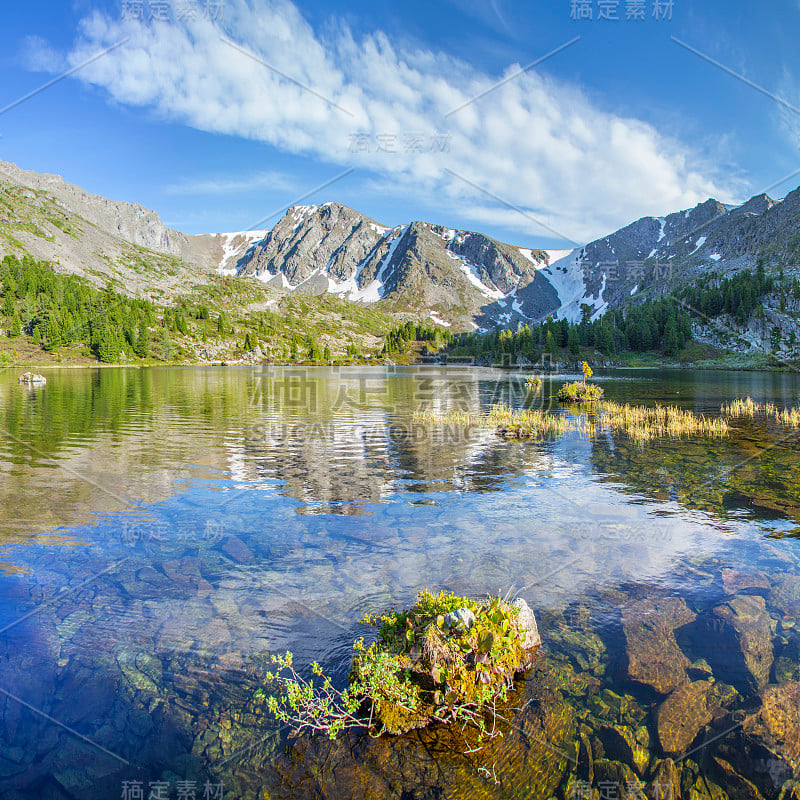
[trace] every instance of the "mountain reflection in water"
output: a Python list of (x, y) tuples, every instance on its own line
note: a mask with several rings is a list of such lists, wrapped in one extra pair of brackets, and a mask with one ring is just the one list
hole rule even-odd
[[(800, 679), (800, 560), (796, 538), (800, 482), (796, 435), (759, 421), (737, 421), (729, 438), (656, 441), (642, 445), (609, 434), (587, 439), (573, 434), (542, 442), (505, 442), (490, 431), (418, 424), (412, 416), (417, 409), (481, 411), (495, 404), (548, 407), (561, 379), (546, 378), (541, 395), (528, 395), (522, 375), (473, 369), (297, 368), (52, 370), (46, 387), (22, 391), (11, 374), (0, 375), (0, 536), (2, 540), (0, 584), (0, 793), (4, 797), (120, 797), (124, 782), (166, 782), (176, 797), (178, 781), (223, 784), (231, 797), (348, 797), (563, 797), (585, 782), (651, 782), (665, 760), (663, 694), (626, 672), (632, 652), (648, 657), (635, 620), (646, 611), (663, 620), (672, 597), (687, 605), (677, 626), (672, 666), (697, 691), (730, 684), (734, 691), (696, 731), (710, 741), (725, 721), (747, 718), (756, 698)], [(507, 734), (471, 755), (456, 731), (434, 728), (399, 738), (285, 741), (257, 696), (271, 653), (292, 649), (299, 665), (316, 659), (344, 683), (362, 613), (409, 602), (423, 585), (478, 596), (515, 587), (537, 611), (546, 645), (516, 697)], [(601, 376), (608, 397), (628, 403), (674, 402), (701, 413), (717, 413), (722, 402), (744, 395), (794, 405), (800, 384), (794, 375), (630, 372)], [(764, 776), (756, 770), (758, 722), (749, 722), (684, 762), (678, 779), (703, 798), (700, 787), (733, 782), (718, 758), (769, 798), (779, 796), (770, 775), (800, 767), (780, 742), (769, 744), (777, 765)], [(760, 680), (704, 650), (704, 628), (731, 636), (716, 646), (736, 650), (744, 639), (758, 644)], [(722, 582), (723, 569), (746, 574), (753, 585), (733, 592)]]

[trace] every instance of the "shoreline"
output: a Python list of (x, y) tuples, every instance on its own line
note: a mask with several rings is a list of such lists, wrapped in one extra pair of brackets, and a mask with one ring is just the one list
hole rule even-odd
[[(131, 369), (173, 368), (300, 367), (330, 368), (335, 367), (440, 367), (491, 370), (544, 377), (548, 376), (569, 375), (579, 371), (581, 367), (567, 364), (557, 369), (537, 369), (535, 365), (511, 366), (504, 364), (467, 364), (462, 362), (444, 363), (418, 362), (402, 363), (382, 361), (367, 362), (332, 361), (324, 364), (308, 361), (266, 362), (229, 362), (162, 362), (125, 364), (101, 362), (83, 363), (24, 362), (0, 364), (0, 372), (11, 370), (36, 370)], [(603, 371), (632, 370), (642, 371), (665, 370), (673, 371), (688, 370), (738, 372), (764, 372), (789, 374), (800, 372), (800, 367), (751, 364), (732, 365), (728, 363), (661, 362), (649, 364), (628, 364), (620, 363), (595, 367)]]

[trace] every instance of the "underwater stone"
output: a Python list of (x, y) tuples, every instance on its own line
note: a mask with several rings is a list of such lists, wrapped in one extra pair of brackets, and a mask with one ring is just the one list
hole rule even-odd
[(774, 657), (770, 619), (766, 612), (764, 599), (758, 596), (740, 596), (732, 598), (725, 603), (702, 615), (698, 620), (698, 629), (695, 633), (697, 646), (703, 649), (718, 678), (731, 682), (743, 691), (758, 691), (767, 684)]
[(679, 755), (685, 752), (702, 728), (712, 720), (713, 714), (708, 701), (713, 685), (710, 681), (699, 681), (678, 687), (656, 710), (656, 724), (659, 742), (664, 753), (668, 755)]
[(633, 770), (626, 764), (616, 761), (605, 759), (598, 759), (595, 763), (594, 768), (595, 778), (597, 786), (603, 785), (614, 787), (617, 791), (616, 797), (620, 800), (631, 800), (642, 797), (638, 788), (639, 782)]
[(724, 568), (721, 572), (721, 579), (725, 593), (729, 595), (734, 595), (747, 593), (752, 594), (770, 591), (770, 585), (765, 576), (760, 573), (750, 573), (733, 569)]
[(715, 773), (723, 789), (727, 791), (730, 796), (739, 800), (763, 800), (763, 797), (754, 784), (738, 773), (734, 769), (728, 762), (718, 757), (714, 756), (712, 760), (715, 766)]
[(659, 800), (662, 798), (672, 798), (672, 800), (682, 800), (681, 784), (679, 771), (675, 763), (672, 759), (668, 758), (659, 762), (653, 773), (652, 779), (648, 785), (646, 795), (651, 800)]
[(652, 688), (660, 694), (668, 694), (682, 684), (688, 681), (687, 670), (690, 663), (678, 645), (674, 631), (694, 621), (696, 616), (681, 598), (668, 597), (657, 600), (644, 599), (629, 606), (622, 611), (622, 625), (626, 645), (627, 673), (630, 680)]
[(769, 600), (771, 605), (781, 610), (785, 614), (791, 616), (800, 616), (800, 576), (794, 575), (786, 575), (777, 581), (775, 587), (770, 594)]
[(647, 749), (637, 742), (634, 732), (628, 727), (621, 725), (599, 727), (597, 732), (607, 756), (613, 760), (620, 761), (635, 769), (639, 775), (643, 775), (647, 768), (650, 757)]
[(761, 698), (761, 707), (757, 712), (745, 719), (741, 729), (747, 738), (765, 744), (785, 761), (791, 769), (795, 780), (800, 779), (800, 682), (794, 681), (779, 685), (770, 685), (763, 692)]

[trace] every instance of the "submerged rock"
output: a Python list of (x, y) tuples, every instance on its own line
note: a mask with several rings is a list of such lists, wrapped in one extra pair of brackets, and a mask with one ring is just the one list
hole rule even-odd
[(776, 583), (775, 587), (771, 592), (769, 596), (770, 605), (781, 610), (786, 615), (791, 616), (800, 617), (800, 575), (788, 574), (780, 578)]
[(735, 771), (733, 767), (725, 760), (715, 756), (712, 760), (715, 767), (715, 773), (723, 789), (725, 789), (729, 796), (738, 800), (764, 800), (762, 795), (754, 784), (744, 777)]
[(770, 619), (766, 611), (764, 598), (757, 596), (745, 596), (739, 595), (703, 614), (698, 620), (696, 628), (692, 635), (697, 648), (703, 653), (711, 664), (717, 677), (732, 683), (744, 692), (757, 691), (766, 686), (774, 657)]
[(758, 572), (752, 573), (726, 568), (721, 570), (721, 577), (723, 588), (726, 594), (731, 595), (765, 593), (769, 592), (771, 587), (768, 581), (764, 575)]
[(597, 730), (597, 734), (602, 744), (604, 752), (608, 758), (625, 763), (634, 769), (640, 775), (644, 775), (650, 760), (650, 755), (646, 747), (639, 743), (633, 730), (623, 725), (603, 726)]
[[(800, 781), (800, 681), (768, 686), (759, 697), (760, 704), (757, 708), (731, 716), (720, 721), (721, 731), (733, 728), (729, 735), (721, 738), (713, 746), (713, 754), (728, 764), (734, 772), (756, 786), (761, 795), (767, 798), (776, 798), (781, 792), (782, 788)], [(729, 771), (724, 765), (716, 765), (726, 776)], [(722, 782), (725, 789), (730, 784)]]
[(682, 599), (675, 597), (668, 597), (657, 600), (645, 599), (626, 607), (622, 613), (622, 626), (625, 639), (627, 663), (627, 675), (630, 680), (649, 687), (661, 694), (668, 694), (688, 680), (687, 669), (691, 663), (680, 648), (675, 637), (675, 630), (694, 621), (696, 616)]
[[(643, 786), (632, 769), (628, 765), (621, 762), (607, 759), (599, 759), (594, 763), (595, 786), (612, 787), (615, 791), (614, 797), (620, 800), (639, 800)], [(607, 791), (605, 797), (609, 796)]]
[(646, 796), (649, 800), (682, 800), (680, 772), (672, 759), (668, 758), (659, 762), (647, 787)]
[(748, 735), (757, 738), (766, 744), (784, 760), (790, 768), (795, 779), (800, 779), (800, 682), (795, 681), (779, 685), (770, 685), (763, 693), (761, 707), (757, 713), (746, 720), (741, 729)]
[(731, 687), (705, 680), (685, 684), (675, 690), (658, 708), (655, 715), (658, 740), (665, 755), (675, 756), (683, 754), (689, 747), (705, 725), (711, 722), (716, 711), (736, 694)]

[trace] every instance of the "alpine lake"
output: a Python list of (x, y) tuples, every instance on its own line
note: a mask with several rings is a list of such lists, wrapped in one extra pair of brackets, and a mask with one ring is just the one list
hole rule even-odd
[[(590, 436), (574, 432), (534, 441), (506, 441), (491, 429), (415, 422), (414, 411), (484, 411), (496, 404), (577, 414), (554, 400), (557, 388), (575, 375), (546, 376), (541, 393), (528, 393), (522, 374), (488, 368), (431, 367), (287, 367), (48, 369), (46, 386), (19, 386), (15, 369), (0, 375), (0, 798), (87, 798), (396, 798), (406, 800), (473, 798), (800, 799), (800, 431), (762, 417), (732, 420), (728, 436), (663, 438), (641, 443), (606, 431)], [(301, 672), (315, 660), (344, 687), (364, 614), (412, 604), (422, 587), (476, 597), (521, 595), (535, 612), (543, 641), (533, 665), (518, 681), (498, 737), (480, 741), (458, 726), (433, 725), (398, 737), (291, 735), (268, 711), (270, 655), (290, 650)], [(654, 370), (597, 371), (607, 399), (639, 405), (671, 404), (716, 417), (723, 403), (745, 396), (783, 408), (800, 406), (800, 375), (779, 373)]]

